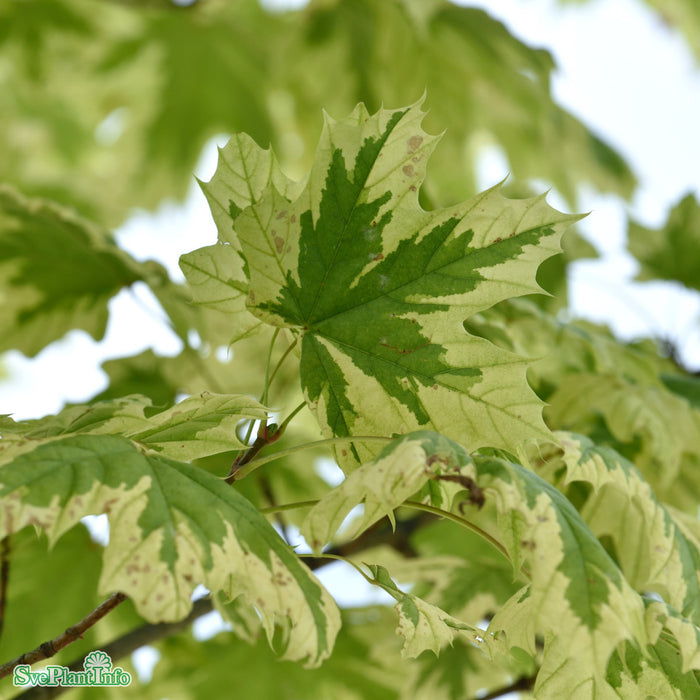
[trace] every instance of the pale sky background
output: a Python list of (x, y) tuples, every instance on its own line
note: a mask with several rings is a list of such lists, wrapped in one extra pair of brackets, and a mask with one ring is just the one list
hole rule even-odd
[[(690, 191), (700, 197), (700, 71), (694, 57), (678, 33), (665, 25), (647, 6), (636, 0), (606, 0), (562, 7), (554, 0), (478, 0), (464, 4), (481, 7), (500, 19), (525, 43), (550, 49), (558, 66), (551, 85), (555, 99), (620, 151), (638, 177), (639, 187), (630, 206), (613, 196), (602, 197), (583, 189), (580, 210), (592, 212), (579, 227), (604, 255), (602, 260), (577, 262), (572, 266), (570, 280), (570, 303), (573, 314), (609, 324), (623, 339), (645, 336), (666, 337), (676, 342), (687, 365), (700, 369), (700, 296), (673, 282), (629, 283), (639, 266), (625, 250), (627, 215), (653, 229), (664, 225), (670, 208)], [(491, 184), (505, 169), (496, 161), (491, 163), (483, 184)], [(550, 203), (565, 210), (565, 206), (551, 195)]]
[[(700, 196), (700, 70), (682, 39), (638, 0), (608, 0), (561, 6), (554, 0), (479, 0), (462, 4), (482, 7), (505, 22), (512, 32), (528, 44), (550, 49), (558, 66), (552, 82), (555, 99), (619, 150), (633, 168), (641, 184), (630, 206), (615, 197), (582, 192), (580, 211), (592, 211), (579, 227), (603, 254), (602, 260), (577, 262), (571, 269), (570, 297), (573, 314), (608, 323), (623, 338), (654, 335), (670, 338), (679, 346), (686, 364), (700, 369), (700, 296), (672, 283), (630, 283), (637, 265), (624, 249), (627, 213), (646, 226), (658, 227), (664, 224), (669, 208), (690, 191)], [(158, 320), (163, 314), (144, 285), (136, 285), (134, 291), (123, 291), (110, 304), (110, 321), (105, 339), (98, 344), (82, 332), (72, 332), (30, 360), (13, 351), (2, 357), (8, 377), (0, 381), (0, 413), (11, 413), (17, 419), (37, 417), (58, 411), (65, 402), (83, 402), (106, 386), (106, 377), (98, 366), (106, 359), (136, 354), (149, 347), (164, 355), (179, 353), (180, 341)], [(176, 279), (183, 279), (177, 264), (180, 254), (214, 242), (217, 234), (203, 196), (194, 183), (185, 205), (163, 204), (156, 213), (136, 213), (116, 234), (121, 244), (139, 259), (156, 258), (165, 264)], [(350, 581), (346, 568), (333, 566), (323, 576), (324, 584), (346, 604), (367, 602), (366, 583)], [(501, 180), (510, 170), (499, 152), (489, 152), (481, 161), (480, 185), (485, 188)], [(196, 176), (208, 181), (215, 168), (215, 150), (211, 143), (196, 170)], [(553, 207), (568, 210), (553, 192), (548, 198)]]

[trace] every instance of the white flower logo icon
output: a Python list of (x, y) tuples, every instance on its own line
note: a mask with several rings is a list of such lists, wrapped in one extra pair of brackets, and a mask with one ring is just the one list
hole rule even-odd
[(99, 669), (107, 672), (111, 671), (112, 665), (112, 661), (108, 654), (102, 651), (93, 651), (86, 656), (84, 662), (84, 668), (86, 672), (92, 669)]

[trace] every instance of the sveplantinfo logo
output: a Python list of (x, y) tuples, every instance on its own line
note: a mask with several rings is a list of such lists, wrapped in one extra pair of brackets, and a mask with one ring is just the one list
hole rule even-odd
[(66, 666), (49, 665), (37, 671), (31, 671), (31, 667), (27, 664), (18, 665), (13, 669), (13, 683), (15, 687), (38, 686), (91, 687), (106, 686), (128, 686), (132, 679), (130, 674), (119, 667), (113, 667), (111, 657), (103, 651), (93, 651), (86, 656), (83, 663), (84, 671), (72, 671)]

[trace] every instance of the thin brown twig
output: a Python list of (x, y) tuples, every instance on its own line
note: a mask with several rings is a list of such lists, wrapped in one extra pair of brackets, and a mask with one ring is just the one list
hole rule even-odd
[(82, 637), (83, 633), (91, 627), (98, 621), (128, 597), (122, 593), (114, 593), (79, 622), (75, 625), (68, 628), (54, 639), (43, 643), (33, 650), (25, 653), (14, 659), (0, 666), (0, 679), (10, 674), (16, 666), (23, 664), (31, 664), (52, 657), (62, 649)]
[[(415, 555), (409, 543), (410, 534), (437, 519), (433, 515), (422, 513), (418, 516), (397, 522), (395, 531), (386, 518), (375, 524), (356, 539), (329, 549), (328, 555), (348, 556), (382, 544), (388, 544), (407, 556)], [(114, 662), (129, 655), (139, 648), (183, 631), (198, 618), (212, 611), (214, 608), (210, 598), (196, 600), (189, 615), (181, 621), (174, 623), (144, 624), (110, 643), (99, 647)], [(36, 700), (56, 697), (71, 688), (66, 686), (45, 687), (35, 686), (16, 696), (15, 700)], [(305, 564), (313, 571), (336, 561), (323, 556), (305, 558)], [(69, 671), (82, 671), (84, 655), (68, 664)]]
[(486, 695), (478, 697), (478, 700), (494, 700), (510, 693), (521, 691), (528, 691), (532, 689), (535, 683), (536, 676), (530, 677), (523, 677), (517, 680), (513, 683), (505, 687), (492, 691)]
[[(438, 519), (437, 514), (422, 512), (418, 516), (399, 521), (393, 529), (387, 518), (383, 518), (355, 539), (331, 548), (319, 557), (304, 557), (305, 564), (313, 571), (336, 561), (326, 555), (347, 557), (383, 544), (389, 545), (407, 557), (417, 556), (410, 542), (411, 534)], [(144, 645), (151, 644), (185, 630), (198, 618), (212, 611), (214, 607), (210, 599), (206, 598), (195, 601), (192, 609), (187, 618), (175, 623), (144, 624), (98, 649), (107, 653), (113, 662), (129, 655)], [(16, 700), (43, 700), (57, 697), (70, 688), (62, 686), (35, 686), (16, 696)], [(494, 691), (480, 700), (492, 700), (512, 691), (531, 689), (534, 683), (534, 678), (524, 678), (517, 681), (506, 688)], [(84, 663), (84, 655), (67, 665), (70, 671), (81, 671)], [(66, 631), (63, 636), (78, 628), (86, 620), (91, 619), (93, 624), (109, 610), (105, 610), (99, 617), (93, 617), (93, 613), (80, 623)], [(27, 660), (32, 651), (11, 663), (31, 663)], [(109, 603), (109, 598), (101, 607)], [(61, 646), (66, 646), (72, 639)], [(38, 660), (49, 656), (41, 656)], [(56, 645), (56, 639), (51, 644)]]
[(281, 436), (284, 430), (275, 424), (265, 424), (260, 427), (258, 434), (255, 440), (248, 450), (238, 456), (232, 464), (228, 474), (225, 478), (226, 483), (231, 484), (238, 479), (239, 471), (243, 466), (247, 464), (266, 446), (278, 440)]
[[(246, 451), (238, 456), (232, 464), (229, 472), (225, 478), (226, 483), (232, 484), (237, 480), (243, 477), (247, 472), (245, 469), (241, 474), (241, 469), (252, 461), (263, 448), (279, 440), (286, 430), (291, 421), (302, 409), (306, 407), (306, 402), (301, 402), (285, 419), (281, 424), (272, 423), (261, 425), (255, 440)], [(249, 431), (248, 439), (251, 436)]]
[[(99, 649), (107, 654), (113, 662), (129, 655), (141, 647), (186, 630), (195, 620), (213, 610), (213, 604), (209, 598), (196, 600), (189, 615), (181, 621), (173, 623), (145, 624), (131, 631), (110, 643), (102, 646)], [(14, 700), (44, 700), (50, 698), (54, 698), (72, 688), (68, 686), (35, 686), (18, 695)], [(69, 663), (68, 667), (70, 671), (79, 671), (83, 670), (84, 656)]]

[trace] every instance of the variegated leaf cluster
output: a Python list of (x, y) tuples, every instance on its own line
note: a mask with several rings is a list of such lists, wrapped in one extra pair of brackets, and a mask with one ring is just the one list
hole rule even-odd
[[(87, 554), (85, 574), (101, 594), (128, 593), (137, 614), (151, 622), (182, 620), (190, 612), (195, 586), (203, 584), (233, 631), (197, 645), (189, 639), (168, 640), (153, 684), (129, 692), (176, 695), (200, 658), (261, 675), (251, 694), (281, 695), (279, 675), (268, 672), (269, 651), (257, 643), (262, 629), (274, 651), (308, 669), (288, 666), (287, 686), (302, 697), (314, 690), (336, 698), (466, 698), (511, 689), (528, 690), (537, 698), (700, 697), (700, 527), (696, 518), (700, 487), (700, 407), (698, 381), (645, 343), (622, 345), (604, 329), (556, 319), (537, 301), (539, 265), (560, 251), (561, 234), (579, 217), (551, 209), (543, 196), (509, 200), (500, 185), (447, 208), (427, 208), (419, 197), (439, 139), (424, 130), (421, 104), (370, 114), (362, 104), (341, 121), (327, 116), (309, 174), (298, 180), (285, 175), (274, 154), (241, 132), (220, 150), (216, 175), (202, 186), (218, 229), (218, 243), (184, 254), (180, 261), (193, 299), (156, 264), (133, 261), (102, 228), (46, 201), (26, 198), (8, 187), (0, 193), (0, 284), (18, 292), (0, 313), (5, 344), (33, 354), (72, 327), (103, 335), (109, 299), (122, 288), (147, 283), (185, 347), (177, 358), (159, 358), (151, 352), (106, 364), (111, 386), (92, 401), (31, 422), (0, 417), (0, 537), (36, 552), (24, 528), (33, 525), (72, 566), (91, 545), (75, 526), (87, 515), (107, 514), (110, 538), (103, 551)], [(341, 555), (394, 601), (393, 610), (371, 605), (339, 611), (332, 594), (303, 562), (309, 555), (314, 569)], [(332, 486), (313, 469), (327, 445), (346, 474)], [(659, 242), (638, 232), (632, 244), (650, 273)], [(226, 694), (219, 676), (198, 685), (203, 694)], [(37, 244), (42, 230), (61, 267), (46, 259)], [(25, 590), (9, 589), (9, 604), (27, 607)], [(32, 569), (21, 553), (13, 559), (20, 578)], [(418, 18), (442, 14), (401, 1)], [(686, 202), (675, 215), (692, 223), (694, 210)]]

